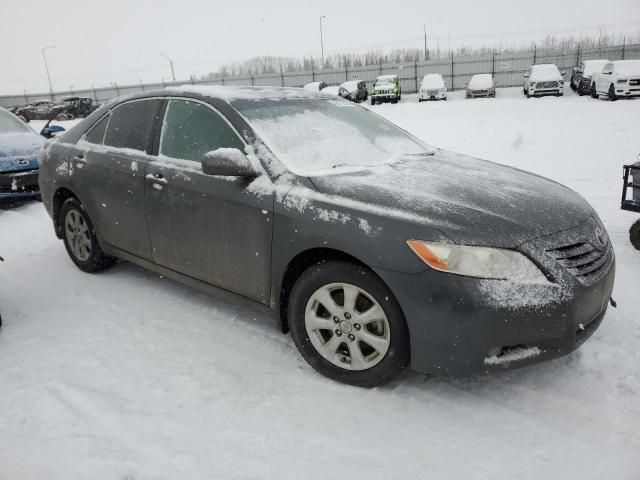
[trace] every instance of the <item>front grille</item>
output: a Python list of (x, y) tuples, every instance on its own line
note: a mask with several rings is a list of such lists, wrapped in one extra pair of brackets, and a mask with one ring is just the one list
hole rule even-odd
[(434, 96), (438, 94), (440, 92), (437, 90), (427, 90), (427, 94), (430, 96)]
[(553, 258), (572, 275), (582, 283), (587, 285), (592, 283), (601, 278), (602, 274), (608, 270), (613, 259), (613, 255), (611, 247), (607, 239), (604, 247), (596, 248), (591, 242), (580, 242), (548, 250), (547, 253)]
[(558, 86), (558, 82), (556, 81), (549, 81), (545, 82), (538, 82), (537, 84), (537, 88), (557, 88)]
[(488, 94), (488, 90), (473, 90), (472, 93), (478, 95), (483, 95)]
[(640, 79), (632, 79), (629, 81), (629, 85), (640, 85)]

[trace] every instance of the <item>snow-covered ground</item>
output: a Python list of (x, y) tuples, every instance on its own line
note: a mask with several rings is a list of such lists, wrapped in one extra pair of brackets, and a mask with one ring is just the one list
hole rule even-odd
[(221, 298), (207, 296), (124, 262), (99, 275), (86, 275), (73, 266), (39, 202), (0, 210), (0, 253), (7, 260), (0, 264), (0, 308), (5, 324), (0, 333), (0, 479), (251, 479), (352, 478), (385, 479), (425, 478), (486, 479), (639, 479), (640, 471), (640, 254), (629, 245), (627, 231), (637, 215), (619, 211), (622, 163), (634, 161), (640, 147), (640, 101), (608, 102), (576, 97), (525, 99), (517, 89), (498, 90), (498, 99), (463, 100), (461, 92), (450, 93), (448, 102), (418, 103), (415, 96), (405, 96), (400, 104), (370, 107), (430, 143), (536, 172), (569, 185), (587, 198), (600, 213), (614, 244), (619, 266), (614, 294), (619, 309), (610, 309), (600, 329), (579, 351), (559, 360), (503, 374), (467, 379), (438, 379), (412, 373), (387, 387), (371, 390), (343, 386), (318, 375), (302, 361), (289, 337), (279, 333), (268, 315), (249, 304), (231, 304)]

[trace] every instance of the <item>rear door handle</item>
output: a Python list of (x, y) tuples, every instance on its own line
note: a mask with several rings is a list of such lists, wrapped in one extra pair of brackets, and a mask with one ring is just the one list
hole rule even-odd
[(163, 175), (158, 173), (154, 174), (148, 173), (145, 178), (148, 182), (160, 185), (164, 185), (168, 184), (168, 181), (162, 176)]

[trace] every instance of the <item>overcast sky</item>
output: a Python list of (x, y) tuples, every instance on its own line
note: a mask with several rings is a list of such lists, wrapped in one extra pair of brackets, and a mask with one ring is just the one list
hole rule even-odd
[(423, 22), (427, 25), (429, 46), (446, 48), (450, 34), (451, 44), (492, 45), (501, 42), (506, 45), (544, 38), (548, 34), (567, 34), (597, 33), (600, 27), (610, 33), (628, 32), (637, 37), (640, 31), (640, 0), (610, 0), (604, 3), (591, 0), (536, 0), (532, 3), (509, 0), (457, 0), (453, 3), (441, 1), (266, 0), (227, 0), (223, 1), (175, 0), (169, 2), (145, 0), (0, 0), (0, 93), (46, 92), (48, 87), (41, 51), (46, 44), (57, 46), (46, 51), (54, 90), (107, 86), (111, 82), (122, 84), (168, 80), (171, 76), (169, 64), (160, 54), (164, 53), (174, 60), (177, 80), (187, 80), (191, 74), (201, 75), (217, 69), (220, 65), (261, 55), (287, 56), (320, 55), (319, 16), (326, 15), (324, 22), (325, 54), (372, 48), (423, 47)]

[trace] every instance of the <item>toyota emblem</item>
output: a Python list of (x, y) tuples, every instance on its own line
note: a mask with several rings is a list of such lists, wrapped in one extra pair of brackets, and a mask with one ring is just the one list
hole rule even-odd
[(605, 231), (603, 227), (599, 225), (597, 225), (595, 231), (595, 236), (599, 246), (602, 247), (606, 246), (607, 240)]

